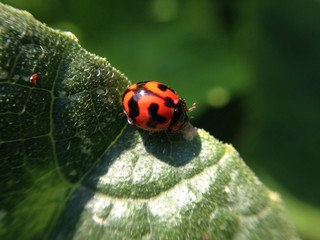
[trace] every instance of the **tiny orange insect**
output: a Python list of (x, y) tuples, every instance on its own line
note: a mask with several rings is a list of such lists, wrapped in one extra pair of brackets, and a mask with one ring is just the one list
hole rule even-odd
[(36, 73), (34, 74), (30, 77), (29, 81), (32, 85), (36, 85), (38, 82), (40, 76), (38, 76), (40, 75)]

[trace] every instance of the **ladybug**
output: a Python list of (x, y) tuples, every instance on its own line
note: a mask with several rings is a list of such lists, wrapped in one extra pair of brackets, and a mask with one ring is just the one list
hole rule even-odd
[(185, 100), (179, 97), (175, 91), (164, 84), (154, 81), (145, 81), (131, 85), (124, 93), (122, 99), (122, 104), (125, 115), (126, 114), (129, 124), (135, 125), (142, 129), (150, 131), (158, 131), (167, 130), (171, 132), (178, 132), (184, 129), (185, 127), (190, 125), (187, 113), (190, 110), (186, 106)]
[(34, 74), (30, 77), (29, 81), (32, 85), (36, 85), (38, 82), (40, 76), (38, 76), (40, 75), (36, 73)]

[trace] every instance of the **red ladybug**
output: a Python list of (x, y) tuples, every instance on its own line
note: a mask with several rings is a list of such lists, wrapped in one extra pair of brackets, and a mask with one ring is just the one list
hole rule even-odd
[(142, 129), (150, 131), (157, 131), (168, 130), (172, 132), (176, 132), (180, 131), (186, 127), (191, 125), (188, 118), (187, 113), (190, 109), (187, 108), (184, 99), (180, 98), (174, 90), (161, 83), (153, 81), (147, 81), (145, 82), (140, 82), (132, 85), (123, 93), (122, 101), (123, 109), (128, 119), (128, 123), (136, 126)]

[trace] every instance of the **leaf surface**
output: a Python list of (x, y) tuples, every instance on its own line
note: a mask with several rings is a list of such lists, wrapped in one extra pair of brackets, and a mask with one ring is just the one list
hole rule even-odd
[[(232, 146), (220, 142), (201, 129), (191, 141), (185, 140), (181, 135), (164, 132), (151, 134), (126, 125), (126, 119), (121, 116), (121, 95), (129, 83), (126, 77), (110, 65), (107, 60), (96, 56), (82, 49), (72, 34), (53, 30), (35, 20), (29, 13), (17, 10), (0, 3), (0, 187), (0, 239), (44, 239), (171, 239), (175, 238), (190, 239), (298, 239), (296, 232), (287, 217), (279, 196), (265, 187), (247, 167)], [(40, 76), (36, 83), (30, 82), (30, 77), (36, 73)]]

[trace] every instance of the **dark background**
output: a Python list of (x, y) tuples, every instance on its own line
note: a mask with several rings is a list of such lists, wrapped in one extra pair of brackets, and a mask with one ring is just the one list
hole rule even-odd
[(157, 80), (165, 83), (177, 91), (187, 102), (189, 106), (195, 101), (198, 107), (191, 115), (193, 125), (203, 128), (222, 141), (232, 143), (247, 163), (264, 183), (282, 195), (291, 218), (303, 239), (320, 239), (320, 130), (320, 0), (289, 1), (279, 0), (244, 1), (236, 0), (160, 0), (118, 1), (96, 0), (89, 1), (79, 0), (8, 0), (3, 2), (30, 12), (38, 19), (51, 27), (74, 33), (83, 47), (89, 51), (106, 58), (133, 82), (145, 80)]

